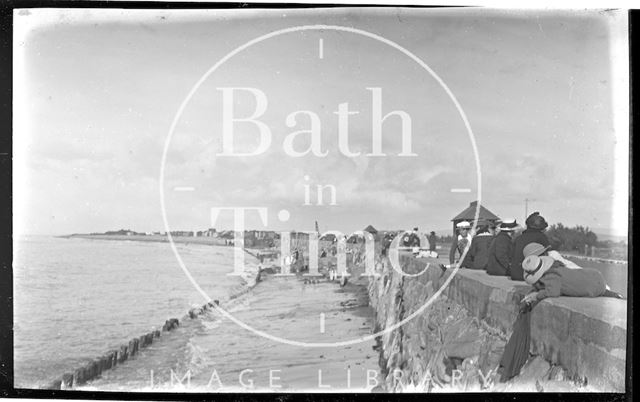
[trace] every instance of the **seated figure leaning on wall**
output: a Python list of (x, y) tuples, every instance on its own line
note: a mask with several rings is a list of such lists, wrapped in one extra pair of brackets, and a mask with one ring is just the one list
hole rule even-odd
[(525, 258), (530, 255), (541, 256), (548, 256), (552, 258), (557, 261), (561, 262), (564, 266), (570, 269), (581, 269), (582, 267), (570, 260), (566, 259), (557, 251), (551, 249), (551, 246), (546, 246), (546, 247), (539, 243), (532, 242), (528, 244), (524, 247), (523, 252)]
[(598, 270), (592, 268), (574, 269), (569, 269), (549, 256), (539, 256), (531, 255), (526, 257), (522, 264), (524, 272), (525, 281), (534, 287), (534, 291), (525, 296), (522, 301), (529, 304), (551, 297), (567, 296), (574, 297), (609, 297), (623, 299), (623, 296), (618, 293), (611, 291), (604, 278)]

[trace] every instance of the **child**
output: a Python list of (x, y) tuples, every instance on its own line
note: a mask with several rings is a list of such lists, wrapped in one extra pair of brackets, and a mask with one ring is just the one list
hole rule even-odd
[(623, 299), (622, 295), (611, 291), (606, 284), (603, 275), (597, 270), (592, 268), (570, 269), (566, 267), (560, 262), (548, 256), (528, 255), (522, 263), (525, 281), (534, 287), (535, 291), (524, 297), (523, 302), (528, 304), (549, 297), (569, 296), (574, 297), (598, 297), (602, 296)]

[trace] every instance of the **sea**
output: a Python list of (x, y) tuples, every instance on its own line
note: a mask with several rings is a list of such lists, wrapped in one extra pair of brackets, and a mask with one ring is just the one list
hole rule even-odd
[[(298, 392), (367, 391), (378, 385), (379, 368), (375, 340), (366, 338), (373, 333), (373, 312), (369, 306), (365, 287), (350, 284), (344, 287), (327, 281), (307, 284), (300, 278), (265, 278), (255, 288), (251, 279), (227, 275), (232, 272), (234, 253), (233, 247), (196, 244), (176, 244), (181, 258), (196, 283), (213, 300), (218, 300), (225, 310), (257, 331), (242, 328), (212, 310), (192, 320), (186, 314), (190, 308), (203, 305), (206, 300), (181, 269), (168, 243), (156, 242), (27, 236), (16, 239), (14, 245), (14, 384), (16, 388), (40, 388), (135, 338), (161, 327), (168, 318), (180, 318), (180, 327), (161, 336), (131, 359), (78, 388), (85, 390), (137, 392), (142, 391), (215, 392), (219, 391)], [(245, 266), (250, 270), (256, 270), (259, 261), (246, 253)], [(306, 342), (326, 343), (329, 347), (307, 347), (299, 345)], [(343, 340), (366, 340), (340, 345)]]
[[(194, 287), (180, 267), (168, 243), (67, 238), (40, 236), (24, 236), (15, 240), (14, 247), (13, 278), (14, 312), (14, 385), (19, 388), (38, 388), (79, 367), (86, 362), (153, 329), (161, 329), (166, 319), (183, 317), (192, 306), (203, 306), (206, 300)], [(233, 250), (229, 247), (194, 244), (176, 244), (180, 255), (195, 281), (211, 298), (223, 301), (242, 291), (248, 285), (242, 278), (225, 275), (232, 272)], [(174, 344), (175, 353), (180, 353), (181, 346)], [(253, 262), (251, 258), (247, 258), (248, 265)]]

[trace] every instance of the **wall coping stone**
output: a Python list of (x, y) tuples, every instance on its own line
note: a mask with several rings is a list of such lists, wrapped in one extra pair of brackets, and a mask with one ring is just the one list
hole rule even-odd
[[(562, 366), (570, 376), (588, 379), (589, 383), (607, 391), (624, 392), (625, 380), (627, 300), (600, 297), (594, 298), (559, 297), (544, 299), (533, 309), (531, 327), (531, 350), (534, 355), (540, 355), (550, 363)], [(518, 315), (517, 301), (532, 288), (528, 284), (505, 277), (491, 276), (480, 270), (460, 269), (443, 293), (451, 300), (465, 307), (471, 314), (506, 333)], [(405, 277), (405, 281), (416, 280), (422, 282), (432, 281), (436, 291), (454, 270), (450, 268), (444, 273), (432, 259), (415, 258), (409, 253), (400, 253), (400, 262), (404, 272), (419, 272), (430, 262), (429, 266), (422, 279)], [(400, 275), (391, 269), (392, 275)]]

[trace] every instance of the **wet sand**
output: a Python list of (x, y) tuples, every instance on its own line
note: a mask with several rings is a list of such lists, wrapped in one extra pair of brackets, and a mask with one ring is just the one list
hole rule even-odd
[[(260, 336), (212, 312), (184, 324), (179, 333), (166, 335), (138, 357), (80, 388), (95, 390), (204, 392), (232, 391), (255, 392), (367, 392), (379, 382), (378, 354), (373, 349), (375, 342), (370, 340), (345, 346), (310, 347), (287, 344)], [(280, 277), (269, 275), (251, 291), (222, 306), (239, 320), (260, 331), (295, 342), (327, 343), (358, 339), (372, 334), (372, 313), (364, 285), (366, 278), (341, 288), (338, 283), (322, 278), (315, 284), (305, 284), (303, 277)], [(182, 346), (185, 351), (184, 357), (169, 356)], [(189, 339), (184, 346), (179, 344), (180, 337)], [(154, 371), (152, 389), (149, 369)], [(185, 375), (190, 372), (189, 386)]]

